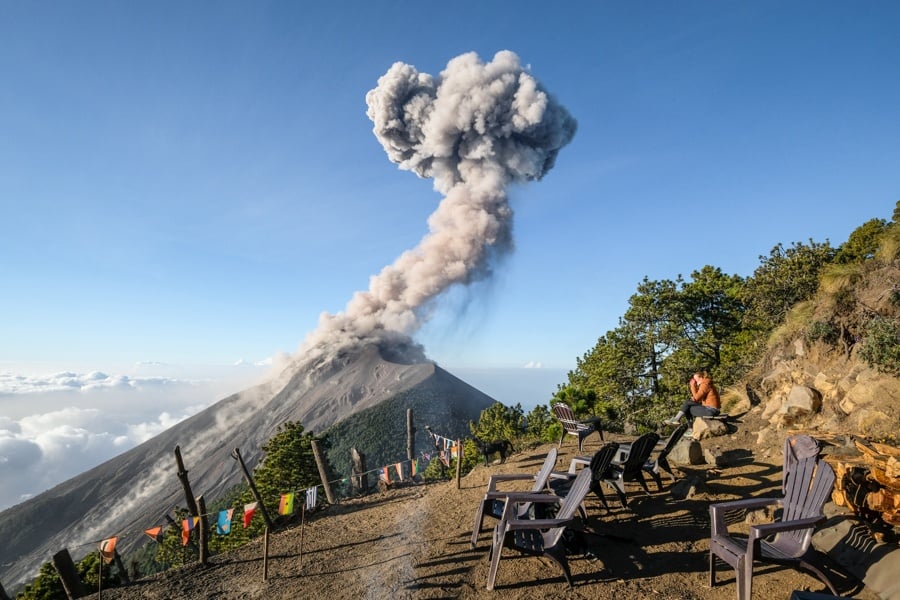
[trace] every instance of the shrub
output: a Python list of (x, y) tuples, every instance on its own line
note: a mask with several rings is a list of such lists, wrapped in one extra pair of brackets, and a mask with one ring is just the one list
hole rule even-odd
[(886, 374), (900, 376), (900, 325), (894, 320), (877, 314), (867, 322), (864, 329), (864, 339), (860, 352), (860, 357), (870, 366)]

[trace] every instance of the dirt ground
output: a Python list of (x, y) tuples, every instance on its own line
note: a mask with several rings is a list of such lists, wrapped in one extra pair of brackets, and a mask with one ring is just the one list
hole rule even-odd
[[(480, 466), (462, 480), (458, 490), (454, 481), (400, 487), (338, 504), (316, 514), (304, 525), (270, 535), (267, 578), (264, 582), (261, 538), (234, 552), (213, 557), (208, 566), (192, 565), (133, 583), (126, 587), (102, 591), (108, 599), (393, 598), (526, 598), (530, 599), (667, 598), (719, 599), (736, 597), (733, 571), (721, 562), (717, 587), (708, 587), (709, 502), (777, 493), (781, 475), (779, 453), (751, 453), (751, 433), (739, 430), (736, 434), (701, 442), (728, 453), (730, 464), (717, 470), (705, 465), (675, 469), (681, 479), (697, 478), (697, 493), (685, 500), (674, 500), (665, 479), (663, 491), (646, 496), (636, 483), (627, 486), (631, 511), (623, 510), (609, 493), (610, 509), (607, 513), (594, 495), (587, 496), (588, 527), (599, 533), (589, 555), (570, 555), (575, 589), (569, 590), (560, 570), (548, 561), (504, 551), (494, 591), (486, 591), (491, 520), (487, 520), (476, 551), (469, 544), (475, 510), (491, 473), (537, 472), (551, 445), (519, 451), (504, 464)], [(793, 590), (828, 591), (815, 577), (774, 566), (757, 566), (754, 578), (754, 598), (787, 599)], [(865, 600), (875, 600), (878, 596), (847, 578), (838, 583), (842, 594)], [(565, 470), (578, 448), (572, 440), (562, 445), (557, 469)], [(585, 443), (585, 454), (600, 448), (595, 437)]]

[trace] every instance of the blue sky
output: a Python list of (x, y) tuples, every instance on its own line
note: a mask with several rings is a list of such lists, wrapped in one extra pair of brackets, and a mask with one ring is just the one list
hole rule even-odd
[[(324, 311), (336, 313), (383, 268), (420, 241), (440, 197), (429, 181), (395, 167), (372, 134), (364, 96), (396, 60), (436, 76), (458, 55), (474, 51), (486, 62), (499, 50), (510, 50), (578, 121), (578, 132), (543, 180), (510, 189), (516, 247), (486, 283), (450, 293), (416, 337), (434, 360), (510, 404), (527, 395), (520, 389), (529, 376), (544, 400), (600, 335), (614, 327), (641, 278), (673, 278), (710, 264), (746, 277), (777, 242), (844, 240), (855, 227), (873, 217), (890, 218), (897, 198), (900, 157), (900, 46), (895, 42), (900, 6), (891, 2), (568, 2), (554, 8), (544, 2), (335, 2), (313, 6), (296, 2), (0, 2), (0, 186), (1, 372), (7, 381), (58, 381), (58, 371), (73, 373), (65, 400), (47, 391), (33, 411), (93, 407), (91, 394), (70, 395), (96, 371), (110, 378), (110, 389), (139, 389), (169, 381), (215, 384), (249, 379), (244, 363), (261, 363), (281, 352), (293, 353)], [(25, 385), (7, 385), (0, 395), (0, 417), (20, 426)], [(222, 388), (212, 391), (191, 405), (209, 403)]]

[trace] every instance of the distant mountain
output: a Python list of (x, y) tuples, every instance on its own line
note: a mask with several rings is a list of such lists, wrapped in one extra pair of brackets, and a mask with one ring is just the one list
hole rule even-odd
[[(378, 422), (401, 423), (405, 431), (405, 408), (413, 407), (422, 446), (426, 443), (421, 425), (430, 424), (440, 435), (465, 435), (467, 420), (475, 420), (494, 400), (414, 352), (372, 345), (322, 360), (291, 365), (277, 380), (231, 395), (136, 447), (29, 500), (0, 513), (0, 581), (9, 591), (35, 576), (41, 564), (65, 547), (77, 558), (95, 547), (90, 543), (114, 535), (120, 535), (120, 544), (127, 549), (143, 542), (142, 530), (164, 522), (164, 515), (186, 502), (177, 476), (173, 449), (180, 446), (193, 491), (211, 501), (241, 481), (241, 474), (230, 453), (237, 447), (251, 469), (261, 460), (261, 448), (283, 422), (300, 421), (307, 431), (321, 432), (342, 422), (354, 436), (389, 440), (397, 446), (391, 460), (405, 454), (405, 434), (399, 438), (390, 431), (364, 432), (366, 420), (352, 419), (355, 415), (371, 415), (373, 410), (379, 410)], [(359, 448), (375, 461), (385, 452), (385, 448)]]

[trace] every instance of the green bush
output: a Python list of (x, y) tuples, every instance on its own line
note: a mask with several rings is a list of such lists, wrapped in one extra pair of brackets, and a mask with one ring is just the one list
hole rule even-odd
[(808, 327), (805, 332), (805, 337), (808, 342), (821, 341), (827, 344), (832, 345), (837, 342), (840, 334), (838, 327), (833, 323), (826, 321), (813, 321)]
[(860, 357), (870, 366), (886, 374), (900, 376), (900, 325), (897, 321), (880, 315), (876, 315), (866, 323), (864, 331), (864, 339), (860, 351)]

